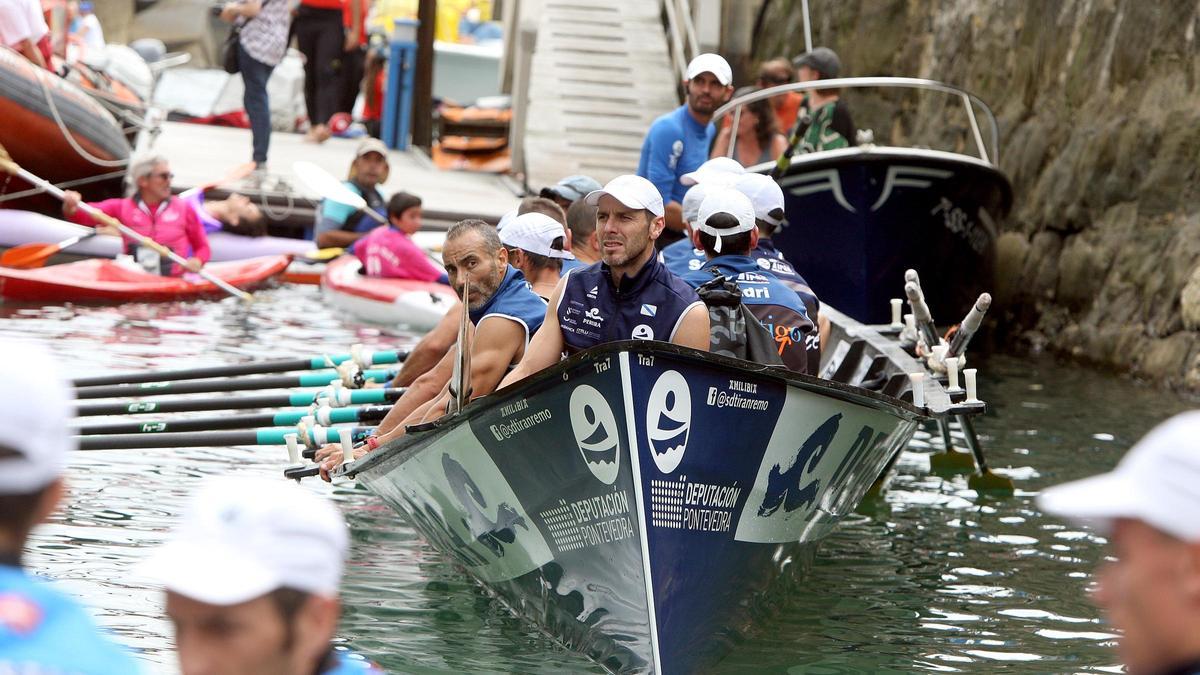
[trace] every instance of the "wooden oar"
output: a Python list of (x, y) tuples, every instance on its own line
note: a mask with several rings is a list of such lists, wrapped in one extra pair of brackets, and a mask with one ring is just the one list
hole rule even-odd
[(979, 493), (1001, 493), (1012, 494), (1015, 490), (1015, 485), (1011, 478), (993, 473), (988, 467), (978, 440), (974, 426), (970, 416), (966, 415), (956, 415), (957, 420), (962, 428), (966, 444), (974, 457), (979, 473), (971, 476), (968, 482), (969, 487)]
[[(241, 415), (224, 415), (216, 417), (112, 423), (79, 427), (74, 432), (80, 435), (174, 433), (267, 427), (296, 426), (305, 416), (313, 414), (307, 410)], [(318, 414), (318, 422), (324, 425), (361, 422), (366, 423), (379, 422), (391, 410), (391, 406), (373, 406), (354, 408), (331, 408)]]
[[(87, 399), (148, 396), (175, 394), (206, 393), (306, 387), (321, 387), (342, 379), (339, 373), (308, 373), (303, 375), (242, 378), (226, 378), (172, 382), (129, 384), (76, 388), (75, 393), (77, 399)], [(383, 383), (392, 380), (397, 372), (393, 370), (370, 370), (359, 373), (364, 381)]]
[[(157, 434), (128, 434), (85, 436), (78, 437), (80, 450), (95, 450), (237, 446), (258, 445), (286, 445), (285, 435), (297, 433), (297, 429), (281, 428), (251, 430), (171, 433)], [(321, 428), (313, 430), (313, 443), (322, 444), (339, 442), (338, 429)], [(352, 430), (352, 435), (356, 443), (375, 433), (375, 427), (357, 427)]]
[[(329, 356), (322, 355), (313, 357), (252, 362), (217, 366), (174, 370), (116, 374), (74, 379), (74, 387), (87, 387), (169, 381), (279, 373), (294, 371), (313, 370), (334, 367), (355, 358), (354, 353)], [(408, 356), (408, 350), (391, 350), (369, 353), (370, 365), (388, 365), (403, 362)]]
[(37, 242), (18, 245), (0, 254), (0, 266), (18, 269), (29, 269), (42, 267), (49, 258), (67, 248), (97, 235), (97, 231), (93, 230), (90, 232), (77, 235), (57, 243), (45, 243)]
[[(209, 411), (310, 406), (323, 395), (327, 394), (327, 390), (235, 397), (165, 399), (153, 401), (130, 401), (95, 403), (81, 403), (76, 406), (76, 416), (81, 417), (109, 415)], [(356, 405), (394, 403), (402, 397), (407, 388), (343, 390), (338, 394), (341, 405)]]
[[(83, 202), (78, 205), (93, 218), (102, 223), (113, 226), (126, 236), (170, 259), (176, 263), (186, 268), (189, 262), (170, 249), (130, 228), (116, 219)], [(32, 185), (39, 187), (60, 200), (65, 196), (62, 190), (48, 181), (29, 172), (15, 163), (0, 144), (0, 170), (21, 178)], [(248, 301), (254, 299), (251, 294), (236, 287), (202, 269), (195, 273), (232, 296)]]
[(469, 312), (465, 310), (469, 307), (469, 284), (464, 282), (462, 290), (461, 300), (464, 311), (462, 311), (456, 347), (456, 357), (449, 386), (449, 391), (451, 398), (447, 412), (453, 414), (462, 410), (470, 402), (471, 384), (470, 370), (471, 365), (470, 328)]

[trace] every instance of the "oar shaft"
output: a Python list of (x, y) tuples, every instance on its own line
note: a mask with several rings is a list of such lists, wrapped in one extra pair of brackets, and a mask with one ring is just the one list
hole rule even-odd
[[(78, 404), (75, 414), (80, 417), (111, 415), (253, 409), (288, 407), (303, 407), (311, 405), (320, 391), (286, 393), (240, 397), (218, 397), (206, 399), (191, 398), (150, 401), (133, 401)], [(349, 390), (349, 404), (356, 405), (394, 403), (404, 394), (405, 388)]]
[[(297, 432), (293, 429), (274, 428), (252, 430), (193, 432), (153, 434), (131, 434), (84, 436), (78, 437), (80, 450), (94, 450), (241, 446), (256, 445), (286, 445), (285, 435)], [(338, 429), (323, 429), (317, 430), (317, 442), (322, 444), (339, 442)], [(356, 443), (374, 433), (374, 428), (356, 427), (351, 432)]]
[[(76, 399), (89, 399), (123, 397), (154, 396), (172, 394), (205, 393), (284, 388), (325, 386), (341, 377), (336, 373), (305, 373), (307, 374), (235, 379), (217, 379), (135, 384), (127, 384), (80, 388), (76, 389)], [(388, 370), (371, 370), (361, 373), (366, 381), (383, 382), (394, 378), (396, 372)]]
[[(158, 382), (277, 373), (305, 370), (318, 370), (338, 365), (353, 358), (349, 353), (333, 356), (317, 356), (309, 358), (284, 359), (175, 370), (116, 374), (74, 379), (73, 384), (77, 387), (88, 387)], [(388, 365), (403, 361), (407, 357), (408, 351), (389, 351), (376, 352), (370, 355), (372, 365)]]
[[(112, 423), (80, 427), (74, 431), (79, 435), (144, 434), (207, 431), (237, 429), (248, 429), (256, 427), (284, 427), (297, 425), (309, 413), (307, 409), (294, 411), (211, 417)], [(368, 423), (381, 421), (391, 408), (389, 405), (357, 408), (336, 408), (327, 410), (327, 420), (319, 420), (323, 424)]]

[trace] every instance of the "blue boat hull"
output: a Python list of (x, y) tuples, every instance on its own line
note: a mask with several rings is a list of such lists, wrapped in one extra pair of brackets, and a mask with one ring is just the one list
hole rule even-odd
[(1011, 209), (1012, 193), (1008, 180), (997, 169), (974, 158), (942, 152), (888, 148), (851, 149), (798, 156), (779, 182), (785, 194), (789, 225), (774, 237), (777, 246), (822, 299), (862, 323), (877, 324), (890, 322), (890, 298), (902, 296), (905, 269), (917, 269), (934, 318), (941, 323), (957, 322), (965, 315), (980, 292), (993, 290), (996, 227)]
[(452, 557), (518, 615), (532, 620), (571, 649), (583, 652), (613, 672), (685, 673), (710, 666), (729, 650), (732, 639), (755, 624), (755, 613), (794, 586), (816, 543), (854, 509), (891, 458), (909, 441), (921, 415), (907, 403), (856, 388), (774, 371), (748, 371), (747, 364), (658, 343), (626, 341), (578, 355), (525, 382), (473, 403), (463, 413), (387, 446), (349, 467), (349, 472), (411, 520), (435, 547)]

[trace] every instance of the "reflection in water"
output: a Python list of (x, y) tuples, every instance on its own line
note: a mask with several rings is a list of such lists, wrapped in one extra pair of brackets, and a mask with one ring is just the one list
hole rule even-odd
[[(1007, 500), (981, 499), (967, 488), (966, 477), (931, 475), (927, 455), (941, 440), (923, 433), (901, 457), (892, 486), (828, 539), (794, 597), (772, 611), (761, 629), (742, 638), (719, 672), (858, 672), (874, 670), (1091, 671), (1116, 667), (1111, 632), (1084, 596), (1105, 541), (1098, 534), (1042, 516), (1032, 498), (1047, 485), (1107, 470), (1154, 423), (1190, 406), (1188, 401), (1117, 379), (1036, 360), (996, 357), (981, 365), (981, 387), (992, 408), (979, 427), (992, 464), (1016, 478), (1019, 492)], [(514, 618), (428, 545), (400, 517), (352, 482), (335, 486), (306, 481), (309, 490), (334, 496), (348, 517), (354, 542), (346, 576), (341, 640), (395, 672), (599, 672), (598, 668)], [(28, 565), (83, 599), (122, 642), (137, 650), (154, 672), (173, 672), (169, 625), (162, 619), (160, 593), (146, 588), (133, 567), (174, 523), (185, 496), (206, 477), (231, 471), (276, 476), (286, 458), (282, 448), (241, 448), (82, 452), (71, 458), (69, 505), (32, 539)], [(75, 375), (338, 353), (356, 341), (377, 349), (412, 344), (415, 336), (344, 322), (325, 310), (314, 287), (288, 287), (262, 292), (249, 307), (234, 301), (93, 307), (0, 307), (0, 336), (48, 343)]]

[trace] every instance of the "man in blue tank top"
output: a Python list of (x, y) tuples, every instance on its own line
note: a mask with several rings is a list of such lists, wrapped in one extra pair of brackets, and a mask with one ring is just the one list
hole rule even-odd
[(685, 188), (679, 181), (682, 176), (697, 169), (708, 159), (709, 148), (715, 133), (715, 127), (711, 122), (712, 114), (729, 99), (732, 93), (732, 71), (726, 60), (717, 54), (707, 53), (698, 56), (689, 63), (684, 84), (687, 92), (687, 102), (675, 110), (658, 117), (651, 125), (643, 142), (637, 173), (654, 184), (664, 202), (665, 227), (669, 241), (663, 240), (660, 244), (672, 243), (682, 237), (683, 229), (681, 206)]
[(742, 302), (768, 330), (774, 339), (780, 356), (789, 370), (808, 373), (808, 361), (804, 337), (814, 328), (800, 297), (771, 273), (761, 268), (750, 254), (759, 237), (752, 203), (749, 198), (734, 188), (718, 188), (709, 193), (701, 205), (698, 224), (693, 234), (693, 242), (706, 253), (708, 260), (700, 269), (683, 277), (690, 285), (698, 287), (719, 275), (733, 280), (741, 290)]
[(630, 339), (660, 340), (704, 350), (709, 346), (708, 312), (692, 288), (661, 264), (652, 243), (663, 231), (663, 202), (655, 186), (640, 176), (624, 175), (611, 180), (603, 189), (589, 194), (585, 200), (597, 207), (597, 233), (601, 246), (602, 261), (564, 276), (551, 299), (543, 327), (534, 338), (519, 366), (503, 380), (501, 387), (552, 365), (564, 356), (607, 342)]
[(62, 470), (68, 456), (77, 446), (67, 427), (73, 414), (72, 393), (49, 354), (40, 349), (6, 342), (0, 344), (4, 359), (0, 364), (0, 426), (16, 431), (0, 441), (0, 673), (78, 673), (90, 675), (116, 675), (140, 672), (134, 659), (103, 636), (85, 610), (77, 602), (53, 588), (51, 583), (28, 574), (22, 567), (23, 550), (31, 530), (55, 511), (65, 492)]
[[(533, 291), (520, 271), (508, 264), (508, 253), (494, 227), (480, 220), (465, 220), (456, 224), (447, 232), (442, 255), (451, 286), (460, 297), (464, 285), (468, 286), (468, 316), (474, 327), (471, 343), (471, 394), (473, 398), (490, 394), (512, 366), (524, 356), (532, 338), (541, 326), (547, 313), (547, 303)], [(448, 389), (457, 355), (452, 348), (433, 368), (416, 379), (379, 425), (377, 437), (372, 437), (358, 452), (360, 456), (381, 444), (405, 435), (405, 426), (441, 416), (450, 400)], [(339, 444), (329, 444), (317, 450), (316, 461), (322, 464), (321, 475), (328, 480), (328, 471), (341, 463), (343, 455)]]
[(344, 560), (349, 548), (349, 532), (339, 511), (329, 502), (286, 480), (228, 476), (209, 479), (192, 497), (169, 541), (158, 549), (143, 566), (143, 573), (166, 588), (166, 613), (173, 624), (180, 669), (183, 675), (229, 674), (344, 675), (384, 672), (376, 665), (331, 645), (341, 612), (338, 596)]

